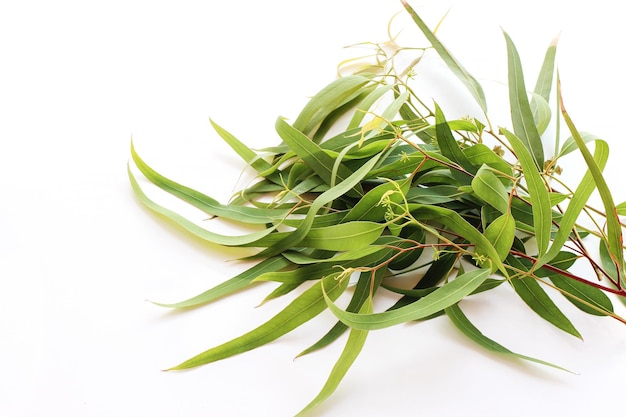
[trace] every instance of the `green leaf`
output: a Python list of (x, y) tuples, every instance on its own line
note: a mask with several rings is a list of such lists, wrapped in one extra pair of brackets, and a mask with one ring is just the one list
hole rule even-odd
[(259, 172), (265, 171), (271, 169), (271, 164), (258, 156), (256, 152), (253, 151), (229, 132), (210, 119), (210, 123), (217, 132), (245, 162)]
[(192, 234), (204, 240), (224, 246), (242, 246), (254, 244), (274, 231), (277, 225), (260, 231), (238, 236), (229, 236), (215, 233), (201, 227), (177, 213), (157, 204), (148, 198), (140, 187), (128, 166), (128, 173), (132, 189), (137, 197), (146, 207), (155, 212), (164, 216), (172, 221)]
[[(561, 250), (569, 238), (579, 216), (596, 187), (594, 178), (590, 170), (587, 170), (570, 201), (564, 214), (558, 226), (559, 227), (548, 252), (539, 258), (536, 264), (535, 269), (551, 261)], [(603, 141), (597, 140), (594, 154), (594, 159), (598, 165), (599, 170), (603, 170), (608, 159), (609, 151), (607, 144)]]
[(451, 173), (463, 183), (467, 181), (467, 173), (473, 174), (477, 171), (466, 156), (461, 150), (453, 135), (444, 115), (439, 106), (435, 102), (436, 132), (437, 142), (441, 151), (442, 155), (449, 159), (462, 168), (466, 172), (464, 173), (456, 169), (451, 168)]
[(311, 205), (304, 219), (298, 228), (271, 246), (253, 257), (271, 257), (298, 245), (306, 236), (310, 230), (317, 213), (322, 207), (343, 195), (351, 189), (370, 172), (373, 167), (378, 161), (380, 153), (370, 159), (344, 181), (331, 188), (319, 195)]
[(351, 130), (359, 127), (364, 118), (371, 108), (383, 95), (391, 90), (394, 84), (386, 84), (375, 89), (365, 98), (355, 110), (346, 130)]
[(554, 274), (548, 277), (556, 287), (563, 291), (563, 295), (573, 304), (581, 310), (589, 314), (600, 316), (604, 316), (613, 312), (613, 306), (611, 301), (607, 295), (601, 290), (573, 279)]
[(361, 88), (371, 81), (368, 77), (354, 75), (340, 78), (334, 81), (317, 93), (307, 104), (303, 109), (293, 124), (293, 127), (307, 136), (311, 133), (335, 110), (343, 104), (349, 101), (360, 93)]
[(195, 190), (177, 183), (163, 176), (154, 170), (143, 161), (136, 152), (131, 141), (131, 156), (136, 165), (143, 175), (154, 184), (165, 191), (196, 207), (210, 215), (252, 224), (264, 224), (281, 220), (289, 214), (289, 210), (273, 209), (269, 210), (235, 205), (224, 205), (212, 198)]
[(564, 107), (562, 98), (560, 96), (561, 112), (565, 121), (581, 152), (595, 183), (604, 207), (606, 216), (607, 240), (609, 252), (620, 276), (622, 285), (626, 284), (626, 277), (624, 276), (625, 266), (624, 261), (623, 238), (621, 225), (614, 201), (609, 188), (602, 174), (602, 170), (594, 159)]
[(539, 135), (542, 135), (548, 127), (551, 120), (551, 112), (549, 104), (543, 97), (533, 94), (533, 98), (530, 104), (531, 109), (534, 121)]
[(389, 195), (390, 200), (397, 204), (402, 203), (402, 194), (398, 192), (398, 188), (404, 192), (409, 191), (410, 179), (398, 182), (386, 182), (377, 186), (365, 194), (348, 213), (344, 219), (345, 222), (352, 221), (381, 221), (384, 217), (386, 209), (380, 202), (382, 197), (389, 192), (395, 192)]
[(552, 217), (550, 200), (546, 186), (542, 180), (530, 154), (519, 138), (515, 135), (505, 129), (501, 129), (507, 139), (512, 146), (521, 164), (526, 182), (532, 207), (533, 217), (533, 222), (539, 255), (542, 256), (546, 253), (550, 239), (550, 235), (552, 222)]
[(507, 191), (502, 183), (494, 173), (487, 167), (484, 164), (478, 171), (473, 179), (472, 178), (471, 186), (476, 195), (483, 200), (502, 213), (507, 213), (510, 211), (509, 206), (509, 196)]
[(516, 353), (503, 346), (486, 336), (477, 328), (470, 321), (460, 308), (458, 303), (446, 308), (445, 312), (455, 326), (465, 335), (471, 340), (487, 350), (515, 358), (524, 360), (566, 371), (572, 373), (569, 370), (545, 361)]
[(555, 69), (555, 61), (558, 39), (558, 35), (550, 44), (545, 54), (543, 63), (535, 86), (534, 93), (535, 94), (541, 97), (547, 102), (549, 102), (553, 81)]
[(540, 135), (535, 124), (533, 116), (528, 99), (528, 94), (526, 89), (519, 55), (511, 39), (507, 33), (503, 32), (507, 43), (509, 95), (513, 128), (515, 134), (520, 140), (532, 156), (536, 169), (542, 169), (544, 162), (544, 153)]
[(558, 37), (551, 42), (546, 52), (540, 73), (537, 80), (530, 105), (539, 133), (543, 134), (549, 123), (551, 118), (551, 113), (549, 105), (550, 95), (552, 87), (555, 69), (555, 60)]
[[(559, 158), (565, 155), (577, 150), (579, 148), (577, 143), (573, 136), (571, 136), (565, 140), (558, 155)], [(584, 143), (588, 143), (600, 139), (595, 135), (588, 132), (582, 132), (578, 132), (580, 137)]]
[(368, 245), (354, 249), (350, 249), (335, 256), (327, 258), (315, 258), (307, 255), (301, 252), (293, 251), (286, 251), (281, 254), (293, 263), (298, 265), (328, 263), (346, 262), (361, 259), (373, 254), (385, 251), (386, 247), (377, 245)]
[(457, 302), (474, 291), (482, 282), (486, 280), (490, 273), (489, 269), (479, 269), (457, 276), (455, 279), (415, 302), (406, 306), (393, 310), (380, 313), (366, 314), (351, 313), (342, 310), (334, 304), (332, 299), (324, 293), (328, 306), (338, 319), (351, 328), (363, 330), (372, 330), (384, 328), (414, 320), (418, 320), (441, 311)]
[[(386, 268), (382, 267), (375, 270), (361, 273), (358, 281), (355, 287), (352, 298), (346, 310), (352, 312), (358, 312), (363, 306), (377, 290), (381, 284), (386, 272)], [(324, 336), (311, 346), (298, 354), (296, 358), (306, 355), (327, 346), (339, 338), (349, 328), (343, 323), (338, 321)], [(373, 263), (365, 263), (365, 265), (377, 265)]]
[(166, 303), (152, 302), (155, 304), (163, 307), (172, 308), (187, 308), (209, 303), (218, 299), (224, 297), (251, 285), (257, 277), (270, 272), (278, 271), (285, 268), (290, 265), (290, 262), (282, 257), (279, 256), (266, 259), (234, 277), (198, 295), (183, 301), (175, 303)]
[[(317, 396), (299, 413), (295, 416), (299, 416), (315, 407), (324, 401), (334, 392), (345, 375), (360, 353), (364, 345), (368, 332), (364, 330), (352, 329), (345, 346), (340, 356), (332, 370), (325, 384)], [(369, 314), (372, 310), (372, 300), (368, 299), (363, 305), (357, 314)]]
[(485, 230), (484, 235), (490, 241), (497, 252), (501, 260), (504, 260), (508, 255), (514, 240), (515, 232), (515, 218), (508, 212), (495, 219)]
[(491, 262), (491, 267), (494, 272), (497, 268), (506, 276), (507, 272), (501, 261), (498, 253), (491, 242), (478, 230), (456, 212), (446, 208), (434, 206), (410, 204), (411, 213), (417, 220), (435, 220), (442, 223), (451, 230), (475, 245), (476, 252), (489, 258)]
[(326, 309), (326, 300), (335, 300), (345, 289), (349, 280), (343, 279), (337, 279), (341, 273), (337, 273), (328, 276), (319, 281), (300, 295), (284, 309), (259, 327), (241, 336), (203, 352), (172, 368), (169, 370), (182, 370), (206, 364), (230, 357), (256, 348), (266, 344), (280, 337), (310, 320)]
[[(465, 148), (464, 147), (463, 152), (474, 166), (480, 167), (483, 165), (487, 165), (497, 172), (501, 173), (506, 176), (512, 177), (512, 169), (509, 163), (488, 147), (482, 143), (479, 143)], [(503, 177), (497, 177), (504, 183), (511, 183), (510, 179)]]
[(618, 214), (623, 216), (626, 215), (626, 202), (622, 202), (616, 206), (616, 210)]
[(299, 244), (300, 246), (335, 251), (343, 251), (356, 250), (367, 246), (374, 242), (381, 234), (386, 225), (373, 222), (359, 221), (354, 221), (321, 228), (313, 228)]
[[(545, 320), (552, 324), (556, 327), (578, 338), (582, 338), (580, 334), (569, 320), (561, 311), (542, 288), (535, 278), (526, 276), (511, 279), (510, 282), (516, 292), (525, 303), (536, 313)], [(510, 256), (507, 260), (509, 264), (523, 270), (526, 270), (525, 266), (517, 259)]]
[[(335, 174), (334, 171), (335, 160), (331, 157), (319, 146), (302, 133), (290, 125), (282, 118), (278, 118), (276, 122), (276, 131), (286, 144), (311, 168), (330, 186), (343, 181), (353, 173), (341, 163)], [(360, 186), (356, 186), (353, 194), (358, 197), (362, 196), (363, 192)]]
[(484, 113), (487, 113), (487, 105), (484, 93), (481, 86), (476, 80), (451, 54), (428, 27), (411, 6), (405, 0), (401, 0), (404, 6), (418, 27), (448, 67), (463, 83), (480, 106)]

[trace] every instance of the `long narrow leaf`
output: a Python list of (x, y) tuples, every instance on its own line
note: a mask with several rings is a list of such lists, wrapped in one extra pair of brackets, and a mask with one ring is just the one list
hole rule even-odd
[(252, 150), (228, 131), (223, 128), (211, 119), (210, 122), (213, 127), (226, 143), (230, 145), (233, 150), (247, 163), (259, 172), (265, 171), (271, 168), (271, 164), (258, 156), (257, 153)]
[(418, 320), (439, 312), (452, 305), (473, 292), (482, 282), (486, 280), (490, 273), (489, 269), (479, 269), (457, 276), (455, 279), (415, 302), (404, 307), (380, 313), (366, 314), (351, 313), (342, 310), (334, 304), (332, 298), (323, 294), (331, 311), (335, 314), (337, 318), (350, 327), (363, 330), (371, 330), (380, 329), (414, 320)]
[(347, 179), (319, 195), (311, 205), (305, 218), (297, 229), (290, 233), (278, 242), (259, 253), (256, 257), (268, 257), (276, 255), (286, 250), (296, 246), (304, 239), (310, 230), (317, 213), (323, 206), (345, 194), (356, 185), (369, 173), (380, 157), (380, 153), (370, 159), (351, 175)]
[(540, 135), (535, 124), (533, 116), (528, 99), (528, 93), (526, 89), (519, 55), (512, 40), (506, 32), (503, 32), (506, 40), (508, 57), (508, 69), (509, 95), (513, 128), (515, 135), (519, 138), (531, 155), (537, 168), (542, 170), (544, 162), (544, 153)]
[(428, 27), (411, 6), (404, 0), (402, 0), (403, 5), (419, 28), (448, 67), (463, 83), (480, 106), (484, 113), (487, 113), (487, 105), (484, 93), (481, 86), (476, 80), (452, 55), (443, 45), (432, 31)]
[(619, 277), (622, 284), (626, 284), (626, 278), (624, 274), (625, 267), (624, 262), (623, 239), (620, 221), (612, 195), (600, 168), (594, 159), (564, 107), (562, 97), (559, 97), (561, 112), (566, 123), (581, 152), (596, 185), (605, 209), (607, 226), (607, 239), (609, 252), (616, 266)]
[(131, 156), (136, 165), (143, 175), (154, 184), (158, 186), (165, 191), (202, 210), (207, 214), (250, 224), (265, 224), (280, 220), (289, 214), (289, 210), (283, 209), (263, 209), (234, 205), (223, 205), (216, 200), (202, 193), (173, 181), (165, 177), (157, 172), (148, 165), (139, 157), (131, 141)]
[(549, 244), (552, 219), (550, 199), (546, 188), (538, 172), (530, 153), (517, 136), (505, 129), (501, 129), (507, 139), (512, 146), (521, 164), (528, 189), (530, 200), (532, 205), (533, 221), (538, 248), (539, 256), (543, 256), (546, 252)]
[[(464, 153), (463, 153), (454, 137), (442, 111), (439, 106), (435, 103), (436, 131), (437, 142), (443, 156), (444, 156), (463, 168), (466, 171), (472, 174), (476, 173), (477, 169), (471, 163)], [(451, 169), (452, 174), (460, 179), (462, 183), (468, 180), (467, 175), (463, 175), (458, 169)]]
[(527, 305), (541, 317), (552, 324), (556, 327), (578, 338), (582, 338), (580, 334), (566, 316), (561, 311), (540, 286), (534, 278), (528, 277), (522, 277), (510, 280), (510, 281), (516, 292)]
[(455, 326), (470, 339), (482, 347), (490, 351), (501, 354), (551, 367), (568, 372), (572, 373), (572, 372), (560, 366), (538, 359), (516, 353), (503, 346), (486, 336), (477, 328), (470, 321), (460, 308), (458, 303), (446, 308), (445, 312)]
[[(311, 168), (329, 185), (335, 184), (343, 181), (351, 175), (352, 171), (340, 164), (335, 177), (333, 177), (333, 168), (335, 161), (333, 158), (326, 154), (324, 150), (302, 133), (289, 124), (282, 118), (278, 118), (275, 125), (277, 133), (302, 160)], [(364, 195), (361, 187), (357, 186), (354, 192), (356, 197)]]
[(266, 344), (280, 337), (313, 318), (326, 309), (326, 299), (334, 300), (345, 290), (348, 280), (344, 279), (337, 279), (339, 274), (334, 274), (326, 277), (318, 282), (299, 296), (280, 312), (259, 327), (239, 337), (201, 353), (174, 367), (169, 370), (180, 370), (195, 367), (213, 362), (245, 352)]
[(274, 231), (277, 226), (270, 227), (261, 231), (239, 236), (231, 236), (214, 233), (201, 227), (175, 212), (157, 204), (148, 198), (140, 187), (128, 166), (128, 173), (132, 189), (137, 197), (145, 206), (153, 211), (162, 215), (171, 220), (192, 234), (204, 240), (224, 246), (242, 246), (252, 244), (262, 239)]
[(283, 257), (277, 256), (263, 261), (232, 278), (198, 295), (180, 302), (172, 303), (168, 303), (152, 302), (155, 304), (163, 307), (172, 308), (186, 308), (193, 307), (208, 303), (231, 294), (244, 288), (252, 284), (257, 277), (263, 274), (280, 270), (290, 265), (290, 262)]
[[(559, 224), (559, 228), (547, 253), (538, 259), (535, 268), (538, 268), (552, 260), (559, 253), (571, 234), (573, 228), (579, 216), (596, 187), (593, 175), (590, 170), (588, 170), (575, 191)], [(609, 151), (608, 146), (605, 141), (597, 140), (594, 152), (594, 158), (601, 172), (603, 170), (608, 159)]]
[(294, 128), (309, 136), (323, 121), (327, 117), (335, 110), (351, 98), (360, 93), (360, 89), (371, 80), (367, 77), (354, 75), (340, 78), (336, 80), (324, 88), (313, 97), (307, 104), (301, 112), (293, 124)]
[(544, 59), (533, 93), (533, 97), (530, 104), (540, 136), (544, 132), (548, 125), (551, 118), (551, 113), (549, 104), (555, 70), (555, 61), (558, 38), (558, 35), (550, 44), (546, 52)]
[[(364, 330), (352, 329), (345, 346), (340, 356), (332, 370), (325, 384), (317, 396), (299, 413), (295, 416), (300, 416), (318, 405), (328, 398), (336, 389), (343, 378), (360, 353), (366, 340), (368, 332)], [(369, 314), (372, 310), (372, 300), (368, 299), (359, 312), (359, 314)]]

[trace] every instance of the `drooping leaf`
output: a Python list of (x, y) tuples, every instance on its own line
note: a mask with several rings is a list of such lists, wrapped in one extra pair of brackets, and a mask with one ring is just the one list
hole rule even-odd
[(264, 209), (235, 205), (224, 205), (212, 198), (195, 190), (175, 182), (163, 176), (150, 167), (136, 152), (131, 142), (131, 156), (136, 165), (143, 175), (154, 184), (164, 190), (210, 215), (224, 218), (251, 224), (266, 224), (275, 221), (280, 220), (289, 214), (289, 210), (283, 209)]
[(600, 316), (604, 316), (613, 312), (613, 306), (609, 297), (599, 289), (585, 284), (570, 278), (564, 277), (557, 274), (552, 274), (549, 278), (556, 287), (563, 291), (563, 295), (573, 304), (581, 310), (589, 314)]
[(478, 269), (458, 276), (450, 282), (415, 302), (404, 307), (380, 313), (364, 314), (352, 313), (342, 310), (334, 304), (332, 299), (325, 295), (326, 302), (331, 311), (344, 323), (352, 328), (363, 330), (374, 330), (388, 327), (406, 322), (423, 318), (443, 310), (471, 293), (483, 282), (487, 279), (490, 273), (489, 269)]
[[(317, 406), (330, 396), (334, 392), (345, 375), (363, 348), (368, 332), (365, 330), (352, 329), (349, 336), (344, 349), (332, 370), (325, 384), (317, 396), (299, 413), (295, 416), (299, 416)], [(359, 314), (369, 314), (372, 310), (372, 300), (368, 299), (359, 312)]]
[(255, 278), (263, 274), (270, 272), (278, 271), (290, 265), (290, 262), (282, 257), (278, 256), (266, 259), (234, 277), (198, 295), (183, 301), (171, 303), (152, 302), (155, 304), (163, 307), (172, 308), (187, 308), (205, 304), (226, 296), (242, 289), (252, 284)]
[[(510, 282), (516, 292), (525, 303), (536, 313), (545, 320), (560, 329), (578, 338), (582, 338), (580, 334), (573, 325), (569, 319), (565, 316), (554, 302), (542, 288), (535, 278), (528, 276), (522, 276), (511, 279)], [(509, 264), (523, 270), (527, 268), (518, 260), (510, 256), (507, 260)]]
[(344, 279), (337, 279), (340, 273), (335, 273), (324, 278), (300, 295), (279, 313), (269, 320), (255, 329), (241, 336), (203, 352), (169, 369), (173, 370), (181, 370), (207, 364), (251, 350), (275, 340), (316, 316), (326, 309), (326, 300), (334, 300), (345, 290), (348, 281)]
[(275, 230), (277, 226), (273, 226), (260, 231), (242, 235), (232, 236), (215, 233), (208, 230), (187, 219), (183, 216), (156, 203), (147, 197), (139, 185), (131, 171), (130, 166), (128, 166), (128, 173), (131, 185), (134, 192), (138, 199), (149, 209), (169, 219), (192, 234), (204, 240), (224, 246), (242, 246), (252, 244), (267, 236)]
[(557, 365), (538, 359), (516, 353), (501, 345), (483, 334), (479, 329), (475, 327), (463, 312), (457, 303), (445, 309), (446, 314), (457, 328), (470, 339), (482, 347), (490, 351), (515, 358), (537, 363), (543, 365), (566, 371), (571, 373), (571, 371)]

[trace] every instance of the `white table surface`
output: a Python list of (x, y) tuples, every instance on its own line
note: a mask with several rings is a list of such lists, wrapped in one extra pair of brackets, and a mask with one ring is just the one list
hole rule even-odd
[[(261, 286), (193, 311), (171, 312), (144, 300), (176, 301), (199, 293), (239, 272), (243, 266), (228, 260), (242, 254), (236, 250), (218, 250), (191, 237), (142, 207), (131, 192), (126, 173), (131, 134), (142, 157), (165, 175), (225, 201), (235, 188), (243, 165), (210, 128), (209, 116), (253, 147), (278, 143), (272, 128), (277, 115), (294, 118), (309, 97), (334, 78), (336, 63), (353, 55), (341, 47), (359, 42), (384, 40), (388, 18), (402, 9), (399, 0), (176, 2), (118, 1), (90, 2), (58, 1), (0, 2), (0, 324), (0, 416), (291, 416), (317, 394), (341, 349), (341, 343), (293, 362), (294, 356), (319, 338), (335, 320), (327, 313), (276, 342), (246, 354), (186, 372), (160, 371), (254, 327), (282, 309), (289, 297), (254, 308), (274, 286)], [(626, 370), (626, 327), (616, 321), (588, 316), (560, 302), (584, 337), (584, 343), (553, 328), (531, 313), (507, 286), (466, 302), (467, 315), (488, 335), (513, 350), (563, 365), (579, 375), (505, 359), (484, 351), (464, 339), (445, 318), (372, 332), (359, 358), (334, 395), (317, 412), (325, 416), (447, 416), (608, 415), (622, 411)], [(531, 86), (549, 41), (561, 31), (558, 60), (568, 109), (580, 129), (593, 132), (609, 141), (613, 154), (606, 172), (617, 201), (623, 201), (624, 110), (623, 43), (626, 32), (615, 1), (518, 1), (456, 1), (438, 34), (460, 61), (484, 84), (494, 119), (507, 127), (506, 53), (501, 26), (517, 44)], [(436, 65), (423, 73), (449, 117), (465, 115), (473, 105)], [(425, 1), (411, 3), (432, 26), (453, 2)], [(404, 16), (396, 24), (415, 30)], [(568, 173), (582, 170), (572, 158)]]

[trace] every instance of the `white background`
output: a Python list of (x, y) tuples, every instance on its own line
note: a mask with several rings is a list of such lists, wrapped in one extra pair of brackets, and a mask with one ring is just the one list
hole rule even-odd
[[(402, 8), (399, 0), (241, 1), (228, 2), (55, 1), (0, 2), (0, 416), (291, 416), (317, 394), (340, 351), (341, 343), (293, 362), (294, 356), (319, 338), (334, 321), (328, 313), (277, 341), (255, 351), (190, 371), (176, 373), (160, 371), (260, 324), (287, 304), (288, 297), (254, 308), (274, 286), (261, 286), (193, 311), (171, 312), (144, 301), (177, 301), (201, 292), (235, 274), (244, 266), (227, 261), (243, 254), (200, 242), (143, 208), (131, 193), (126, 174), (131, 134), (142, 157), (167, 176), (225, 201), (235, 189), (243, 165), (210, 128), (209, 116), (254, 148), (278, 143), (272, 127), (278, 115), (294, 119), (308, 98), (334, 78), (336, 63), (355, 54), (341, 47), (362, 41), (385, 41), (387, 21)], [(515, 351), (558, 363), (577, 372), (578, 376), (498, 357), (468, 343), (445, 319), (371, 332), (363, 352), (333, 397), (318, 409), (318, 415), (345, 416), (421, 415), (594, 415), (622, 410), (626, 361), (626, 327), (613, 320), (590, 317), (560, 302), (584, 337), (584, 343), (553, 328), (531, 313), (505, 286), (465, 303), (468, 315), (488, 335)], [(531, 87), (547, 45), (561, 31), (558, 58), (566, 104), (579, 129), (593, 132), (609, 141), (613, 156), (606, 172), (618, 202), (626, 200), (623, 184), (623, 98), (626, 92), (621, 53), (626, 31), (612, 1), (456, 1), (438, 34), (451, 51), (484, 85), (497, 123), (507, 126), (506, 55), (501, 26), (517, 43)], [(423, 74), (450, 118), (476, 110), (455, 80), (446, 82), (446, 69), (434, 59)], [(412, 4), (432, 27), (453, 3), (423, 0)], [(567, 174), (582, 171), (579, 160), (562, 161)], [(413, 24), (403, 16), (395, 24), (411, 34)]]

